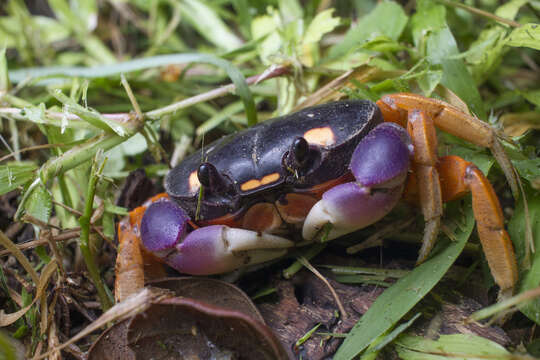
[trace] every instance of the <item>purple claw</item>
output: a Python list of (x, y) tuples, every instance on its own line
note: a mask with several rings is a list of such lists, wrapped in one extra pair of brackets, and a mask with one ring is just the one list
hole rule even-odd
[(303, 237), (307, 240), (314, 240), (325, 224), (330, 223), (332, 227), (327, 239), (330, 240), (372, 224), (387, 214), (399, 200), (404, 187), (404, 183), (409, 169), (409, 159), (412, 154), (412, 146), (411, 141), (405, 129), (395, 124), (389, 123), (383, 123), (374, 128), (359, 144), (353, 153), (349, 167), (357, 181), (339, 185), (325, 192), (320, 200), (310, 211), (304, 223), (303, 230)]
[(146, 210), (141, 223), (141, 236), (143, 245), (149, 252), (157, 252), (173, 248), (185, 235), (187, 228), (187, 224), (189, 217), (183, 209), (173, 202), (169, 200), (161, 200), (150, 205)]
[(143, 246), (149, 251), (180, 272), (195, 275), (205, 275), (229, 272), (240, 267), (270, 260), (284, 255), (289, 247), (295, 246), (293, 242), (278, 236), (241, 229), (231, 228), (221, 225), (216, 225), (199, 228), (187, 234), (187, 226), (189, 218), (183, 209), (170, 200), (163, 200), (151, 204), (146, 210), (141, 223), (141, 235)]
[(223, 231), (223, 226), (218, 225), (214, 225), (195, 230), (185, 239), (185, 241), (177, 246), (176, 251), (166, 258), (166, 262), (172, 267), (181, 272), (196, 275), (202, 274), (226, 272), (221, 270), (218, 265), (220, 264), (219, 255), (221, 253), (220, 242), (212, 239), (220, 239)]
[(325, 224), (330, 223), (332, 227), (327, 239), (330, 240), (370, 225), (374, 223), (386, 215), (395, 205), (399, 201), (404, 186), (401, 184), (393, 188), (388, 189), (370, 190), (369, 188), (361, 187), (356, 183), (351, 182), (339, 185), (325, 192), (322, 199), (312, 208), (304, 223), (303, 232), (304, 239), (309, 240), (313, 240)]
[(393, 123), (384, 123), (379, 125), (368, 134), (359, 144), (355, 150), (351, 158), (350, 168), (357, 181), (363, 186), (368, 187), (393, 187), (403, 182), (407, 174), (409, 167), (409, 158), (412, 154), (412, 146), (411, 141), (405, 129)]
[(375, 190), (363, 187), (359, 187), (357, 183), (345, 183), (331, 189), (323, 194), (323, 199), (327, 205), (326, 210), (339, 216), (339, 225), (349, 227), (361, 228), (376, 222), (386, 215), (395, 205), (400, 198), (403, 188), (403, 184), (390, 189)]
[(278, 236), (241, 229), (233, 228), (221, 225), (214, 225), (197, 229), (189, 234), (184, 241), (176, 246), (176, 250), (164, 259), (170, 266), (183, 273), (195, 275), (208, 275), (228, 272), (246, 265), (259, 263), (283, 256), (289, 247), (295, 246), (293, 242)]

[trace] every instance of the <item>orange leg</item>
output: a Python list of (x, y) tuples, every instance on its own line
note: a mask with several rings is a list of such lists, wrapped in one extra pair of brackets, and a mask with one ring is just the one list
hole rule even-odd
[(152, 278), (165, 277), (165, 272), (163, 266), (154, 257), (143, 250), (140, 246), (140, 236), (139, 231), (141, 220), (148, 205), (153, 202), (168, 195), (162, 193), (153, 197), (145, 204), (132, 210), (127, 217), (120, 222), (118, 226), (118, 237), (119, 243), (115, 271), (116, 275), (115, 280), (115, 298), (118, 303), (144, 287), (145, 276)]
[(407, 128), (414, 147), (414, 156), (412, 168), (415, 176), (419, 191), (420, 202), (426, 223), (422, 246), (419, 253), (418, 263), (422, 262), (426, 259), (434, 245), (439, 232), (440, 224), (440, 219), (442, 215), (442, 205), (441, 188), (438, 171), (436, 167), (438, 162), (437, 151), (437, 139), (434, 125), (432, 119), (428, 117), (422, 112), (416, 111), (409, 112)]
[[(473, 199), (473, 208), (480, 240), (494, 279), (501, 289), (502, 296), (511, 294), (517, 281), (517, 267), (512, 243), (504, 227), (504, 219), (500, 205), (492, 186), (484, 175), (475, 165), (455, 156), (449, 156), (437, 160), (437, 144), (435, 130), (435, 125), (450, 133), (470, 141), (480, 146), (489, 147), (493, 150), (497, 141), (493, 130), (486, 124), (446, 103), (414, 94), (395, 94), (386, 96), (377, 102), (386, 120), (407, 126), (414, 148), (414, 161), (413, 168), (421, 205), (426, 223), (422, 248), (419, 255), (419, 262), (424, 260), (433, 246), (438, 233), (442, 211), (442, 200), (447, 201), (452, 200), (470, 191)], [(408, 112), (408, 122), (405, 116)]]
[(508, 157), (504, 151), (498, 139), (495, 131), (486, 123), (472, 116), (449, 104), (442, 101), (425, 97), (417, 94), (407, 93), (397, 93), (383, 96), (377, 103), (386, 121), (395, 122), (405, 127), (406, 121), (405, 113), (415, 110), (422, 110), (428, 117), (432, 118), (436, 126), (442, 130), (479, 146), (490, 148), (494, 156), (504, 172), (515, 198), (519, 197), (518, 182), (518, 178)]
[(440, 165), (442, 182), (450, 186), (443, 187), (443, 199), (452, 200), (469, 191), (471, 192), (473, 209), (480, 241), (494, 279), (501, 289), (501, 296), (510, 295), (518, 279), (518, 271), (513, 246), (509, 236), (504, 227), (504, 217), (500, 204), (493, 188), (483, 173), (473, 164), (457, 156), (448, 156), (441, 159)]

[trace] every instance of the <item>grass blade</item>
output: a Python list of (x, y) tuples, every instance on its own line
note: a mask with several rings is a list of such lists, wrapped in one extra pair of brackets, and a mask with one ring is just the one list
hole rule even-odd
[(376, 339), (390, 329), (437, 284), (462, 251), (472, 231), (474, 224), (471, 204), (468, 200), (464, 216), (465, 222), (464, 226), (456, 231), (455, 236), (457, 241), (451, 243), (444, 249), (416, 268), (410, 273), (399, 280), (379, 297), (353, 328), (335, 355), (334, 360), (350, 360), (363, 351)]
[(121, 74), (174, 64), (199, 63), (208, 63), (221, 68), (226, 71), (231, 80), (236, 85), (236, 91), (244, 103), (248, 124), (253, 125), (257, 123), (257, 115), (252, 94), (248, 86), (242, 73), (233, 65), (229, 62), (213, 55), (194, 53), (162, 55), (128, 61), (121, 63), (92, 67), (55, 67), (29, 68), (12, 71), (9, 72), (10, 80), (14, 83), (18, 83), (30, 78), (51, 78), (46, 81), (41, 81), (37, 83), (40, 85), (46, 85), (52, 83), (58, 82), (58, 79), (74, 77), (91, 78), (101, 78), (117, 76)]

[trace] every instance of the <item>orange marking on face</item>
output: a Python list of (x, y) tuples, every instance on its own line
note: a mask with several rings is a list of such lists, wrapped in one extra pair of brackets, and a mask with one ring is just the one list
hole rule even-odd
[(268, 175), (266, 175), (261, 179), (252, 179), (248, 181), (243, 183), (240, 187), (242, 191), (247, 191), (255, 189), (263, 185), (266, 185), (277, 181), (280, 177), (279, 173), (272, 173)]
[(282, 223), (281, 217), (279, 216), (278, 212), (273, 204), (269, 203), (257, 203), (250, 208), (245, 214), (243, 218), (243, 228), (255, 231), (260, 231), (269, 232), (276, 229), (280, 227)]
[(328, 146), (334, 144), (336, 141), (334, 133), (330, 127), (321, 127), (319, 128), (314, 128), (309, 130), (305, 132), (303, 136), (307, 141), (308, 143), (323, 146)]
[(190, 192), (194, 193), (199, 190), (199, 189), (201, 185), (198, 178), (197, 172), (196, 170), (192, 172), (191, 172), (188, 179), (189, 187)]
[(306, 194), (288, 193), (283, 200), (278, 200), (275, 204), (278, 211), (284, 221), (290, 224), (294, 224), (303, 222), (311, 209), (317, 201), (317, 197), (310, 195)]
[(320, 199), (323, 193), (329, 189), (343, 183), (354, 181), (354, 177), (349, 171), (347, 173), (338, 178), (330, 180), (320, 184), (316, 185), (311, 188), (309, 188), (306, 192), (313, 195), (317, 198)]
[(242, 220), (241, 215), (235, 214), (228, 214), (218, 218), (205, 220), (199, 220), (197, 224), (199, 228), (200, 227), (203, 227), (211, 225), (225, 225), (231, 227), (241, 227), (242, 225)]

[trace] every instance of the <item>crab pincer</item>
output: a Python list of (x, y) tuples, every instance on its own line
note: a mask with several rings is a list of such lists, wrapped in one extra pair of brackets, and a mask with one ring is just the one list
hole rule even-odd
[(321, 200), (311, 209), (304, 223), (303, 236), (305, 240), (312, 240), (322, 235), (320, 230), (327, 224), (333, 225), (327, 236), (327, 241), (374, 223), (386, 215), (400, 199), (409, 168), (412, 151), (411, 141), (405, 129), (392, 123), (384, 123), (379, 125), (360, 141), (351, 158), (349, 168), (356, 181), (338, 185), (324, 193)]
[(189, 217), (185, 211), (175, 203), (167, 199), (161, 199), (148, 207), (141, 222), (141, 237), (144, 248), (178, 271), (184, 273), (195, 275), (224, 273), (247, 265), (271, 260), (283, 256), (294, 243), (284, 238), (270, 234), (220, 225), (214, 225), (198, 228), (188, 233), (189, 223)]

